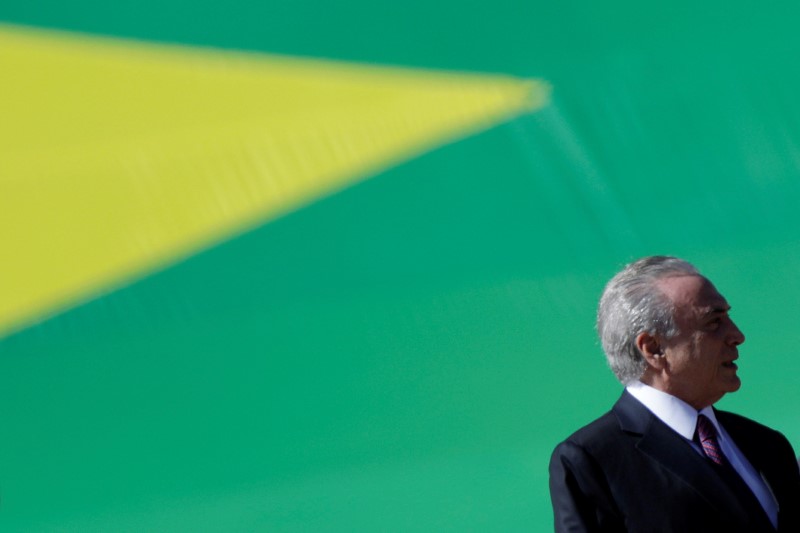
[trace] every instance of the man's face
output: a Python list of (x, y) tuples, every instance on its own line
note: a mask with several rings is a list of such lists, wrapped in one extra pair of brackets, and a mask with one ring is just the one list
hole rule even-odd
[(699, 276), (680, 276), (659, 280), (658, 285), (667, 297), (673, 302), (675, 310), (675, 323), (679, 331), (675, 337), (661, 342), (666, 364), (666, 391), (699, 409), (715, 403), (726, 393), (738, 391), (741, 384), (734, 361), (738, 358), (738, 345), (744, 342), (744, 336), (729, 316), (730, 307), (725, 299), (706, 278)]

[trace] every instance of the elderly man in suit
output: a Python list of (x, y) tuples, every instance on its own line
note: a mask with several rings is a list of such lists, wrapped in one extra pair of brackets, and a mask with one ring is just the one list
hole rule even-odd
[(656, 256), (643, 258), (627, 266), (608, 283), (600, 301), (597, 327), (610, 367), (626, 388), (610, 412), (574, 433), (556, 447), (550, 462), (550, 485), (556, 531), (702, 532), (800, 532), (800, 473), (792, 447), (783, 435), (752, 420), (711, 407), (727, 393), (737, 391), (741, 384), (737, 372), (738, 347), (746, 339), (731, 318), (729, 303), (693, 265), (674, 257)]

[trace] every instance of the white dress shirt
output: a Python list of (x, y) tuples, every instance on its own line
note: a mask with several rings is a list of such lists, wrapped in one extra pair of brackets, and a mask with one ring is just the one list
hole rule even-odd
[(704, 454), (701, 447), (693, 439), (696, 427), (698, 414), (703, 414), (711, 421), (717, 431), (717, 437), (723, 453), (728, 461), (748, 486), (761, 504), (773, 525), (777, 528), (778, 505), (768, 485), (742, 453), (725, 430), (716, 419), (713, 409), (709, 406), (698, 412), (693, 407), (676, 397), (637, 381), (626, 387), (627, 391), (639, 401), (658, 418), (682, 437), (687, 440), (698, 453)]

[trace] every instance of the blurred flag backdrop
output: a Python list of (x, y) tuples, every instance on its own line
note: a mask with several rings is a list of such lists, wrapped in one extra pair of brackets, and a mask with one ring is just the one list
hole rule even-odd
[(7, 2), (0, 6), (0, 507), (0, 530), (13, 531), (551, 531), (547, 482), (548, 453), (571, 431), (607, 410), (621, 389), (605, 366), (593, 329), (595, 303), (606, 280), (627, 261), (652, 253), (679, 255), (697, 264), (726, 295), (747, 338), (740, 362), (743, 389), (720, 404), (778, 428), (800, 447), (796, 303), (800, 295), (800, 123), (797, 21), (800, 7), (773, 2), (754, 11), (748, 2), (673, 2), (666, 8), (631, 2), (412, 2), (388, 4), (361, 1), (99, 2)]

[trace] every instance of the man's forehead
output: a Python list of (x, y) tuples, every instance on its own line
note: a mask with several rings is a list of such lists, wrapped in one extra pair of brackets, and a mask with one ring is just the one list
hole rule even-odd
[(668, 298), (678, 307), (686, 306), (701, 311), (707, 311), (726, 310), (730, 307), (725, 299), (708, 279), (699, 275), (682, 275), (662, 278), (657, 281), (657, 285)]

